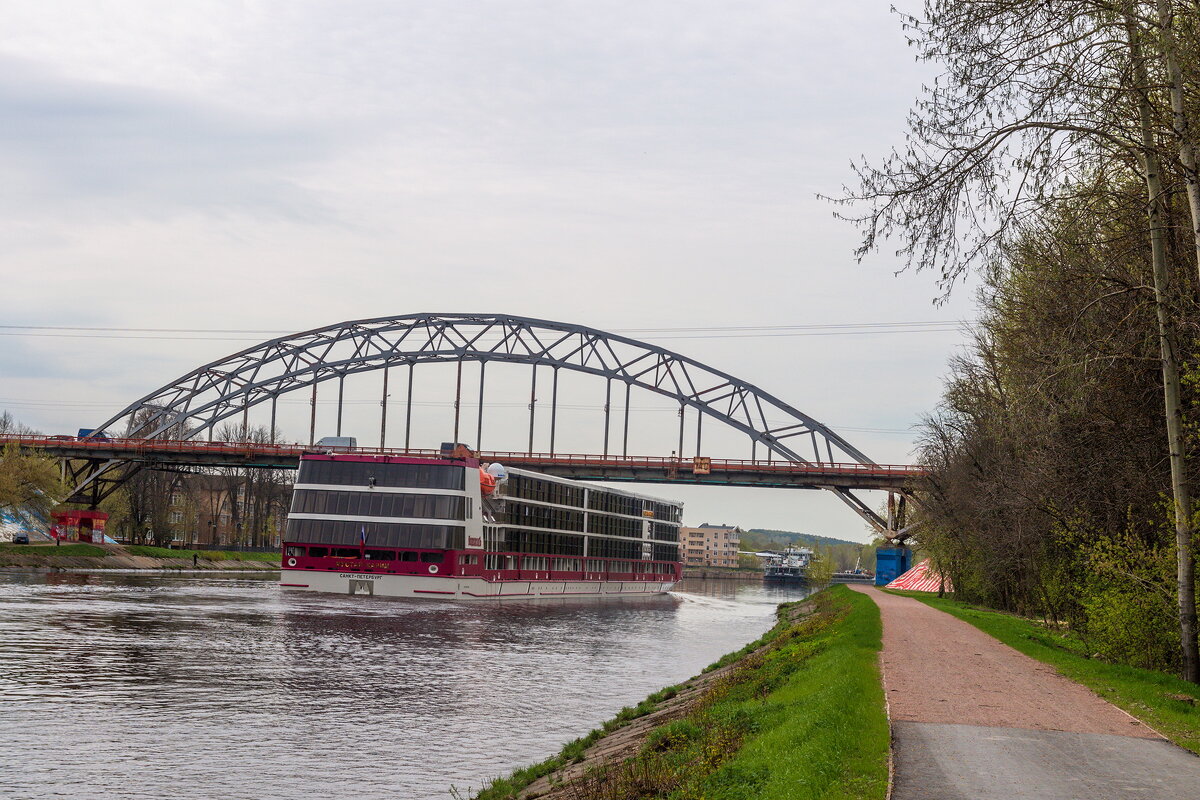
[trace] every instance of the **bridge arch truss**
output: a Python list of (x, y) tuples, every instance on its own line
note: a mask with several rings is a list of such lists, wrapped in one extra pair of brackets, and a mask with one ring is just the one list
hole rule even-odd
[[(334, 381), (338, 384), (338, 426), (340, 435), (343, 383), (352, 374), (424, 364), (458, 362), (460, 396), (455, 398), (455, 439), (460, 435), (461, 366), (468, 361), (480, 363), (479, 391), (482, 408), (486, 365), (496, 363), (532, 365), (529, 448), (532, 453), (538, 367), (550, 368), (552, 384), (550, 449), (553, 454), (558, 375), (561, 369), (602, 377), (606, 382), (604, 449), (607, 456), (613, 427), (610, 410), (614, 385), (626, 393), (622, 449), (628, 446), (628, 396), (633, 389), (644, 390), (679, 402), (681, 451), (683, 411), (691, 408), (698, 416), (696, 436), (700, 437), (699, 419), (709, 418), (747, 435), (755, 453), (760, 447), (766, 458), (813, 464), (848, 462), (874, 464), (868, 457), (828, 427), (754, 385), (668, 349), (590, 327), (511, 315), (427, 313), (349, 321), (272, 339), (197, 368), (127, 406), (96, 429), (113, 431), (124, 425), (125, 435), (143, 438), (194, 438), (211, 434), (221, 422), (244, 419), (250, 408), (269, 403), (274, 431), (275, 405), (282, 395), (309, 389), (315, 398), (318, 384)], [(119, 483), (135, 465), (109, 462), (96, 465), (77, 480), (76, 500), (95, 482)], [(840, 498), (877, 528), (885, 523), (873, 510), (848, 490), (833, 488)], [(106, 493), (91, 486), (92, 499)]]

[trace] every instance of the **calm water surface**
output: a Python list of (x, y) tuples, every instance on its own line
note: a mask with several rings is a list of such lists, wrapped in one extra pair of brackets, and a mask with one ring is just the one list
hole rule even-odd
[(23, 798), (402, 798), (448, 800), (450, 787), (477, 788), (488, 778), (540, 759), (658, 688), (690, 677), (724, 653), (737, 649), (771, 627), (775, 604), (802, 596), (803, 591), (724, 581), (686, 582), (673, 594), (639, 600), (466, 603), (293, 593), (278, 590), (274, 577), (177, 577), (119, 574), (9, 574), (0, 574), (0, 712), (6, 739), (0, 747), (0, 795)]

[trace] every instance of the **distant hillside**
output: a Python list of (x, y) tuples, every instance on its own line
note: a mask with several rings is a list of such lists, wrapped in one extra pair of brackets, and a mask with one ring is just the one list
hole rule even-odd
[(780, 546), (803, 544), (811, 547), (819, 544), (823, 546), (842, 545), (851, 545), (855, 547), (861, 547), (863, 543), (810, 534), (788, 531), (765, 529), (752, 529), (741, 536), (741, 550), (755, 550), (776, 549)]
[(874, 569), (875, 559), (875, 548), (868, 544), (810, 534), (787, 531), (760, 529), (753, 529), (741, 535), (740, 550), (747, 551), (779, 550), (793, 544), (817, 549), (832, 560), (835, 570), (848, 570), (860, 565), (867, 569)]

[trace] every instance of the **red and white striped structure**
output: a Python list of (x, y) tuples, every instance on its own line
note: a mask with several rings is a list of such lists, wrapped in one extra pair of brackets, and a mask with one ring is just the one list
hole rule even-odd
[(888, 584), (884, 588), (932, 592), (939, 591), (944, 579), (944, 587), (946, 591), (954, 591), (950, 579), (936, 572), (931, 568), (929, 558), (917, 564)]

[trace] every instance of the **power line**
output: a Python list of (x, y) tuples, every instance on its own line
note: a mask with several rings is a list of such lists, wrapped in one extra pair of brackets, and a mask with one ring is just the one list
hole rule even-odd
[[(917, 321), (757, 326), (724, 326), (614, 329), (613, 333), (647, 335), (652, 340), (864, 335), (947, 332), (961, 329), (970, 324), (967, 320)], [(259, 336), (284, 336), (290, 332), (279, 330), (175, 328), (135, 328), (70, 326), (0, 325), (0, 336), (39, 338), (77, 338), (123, 340), (200, 341), (260, 341)], [(225, 334), (253, 334), (253, 337)]]

